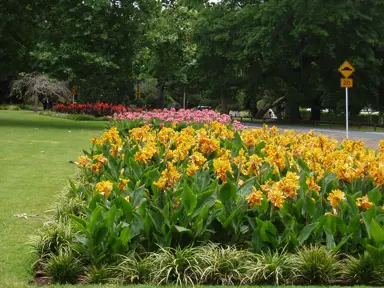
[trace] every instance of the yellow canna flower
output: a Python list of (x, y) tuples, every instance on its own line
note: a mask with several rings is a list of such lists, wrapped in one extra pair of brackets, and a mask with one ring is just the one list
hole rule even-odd
[(111, 156), (115, 158), (117, 157), (117, 153), (121, 151), (122, 150), (122, 146), (121, 148), (120, 146), (116, 144), (112, 144), (112, 145), (109, 152), (110, 152)]
[(256, 206), (260, 206), (263, 199), (263, 195), (262, 191), (258, 190), (253, 186), (252, 189), (252, 193), (247, 196), (246, 199), (248, 203), (250, 208), (252, 208)]
[(172, 162), (167, 162), (167, 167), (163, 172), (162, 170), (161, 176), (158, 181), (153, 182), (155, 186), (162, 190), (173, 187), (182, 175), (177, 171), (177, 169), (173, 164)]
[(80, 156), (79, 155), (78, 160), (79, 161), (75, 162), (78, 166), (79, 167), (83, 168), (89, 166), (89, 163), (90, 159), (86, 156)]
[(195, 151), (190, 157), (190, 158), (196, 165), (200, 166), (206, 162), (207, 160), (203, 155), (203, 154), (197, 151)]
[(283, 191), (283, 192), (287, 197), (292, 198), (295, 196), (297, 191), (299, 187), (299, 177), (296, 173), (289, 171), (288, 173), (287, 171), (286, 177), (283, 178), (278, 182), (276, 184), (279, 189)]
[(333, 209), (337, 208), (341, 202), (345, 200), (345, 193), (338, 189), (334, 189), (336, 190), (332, 190), (327, 199), (329, 200), (331, 205)]
[(98, 155), (94, 155), (93, 158), (95, 160), (96, 160), (101, 163), (106, 163), (108, 162), (107, 158), (105, 158), (103, 154), (96, 154)]
[(198, 172), (199, 168), (194, 162), (190, 162), (190, 163), (187, 168), (187, 172), (186, 172), (188, 176), (193, 176), (196, 172), (197, 170)]
[(356, 205), (362, 209), (368, 209), (372, 206), (372, 202), (370, 202), (367, 195), (364, 196), (356, 199)]
[(113, 187), (113, 186), (112, 182), (108, 181), (101, 181), (96, 184), (96, 190), (101, 194), (107, 196), (109, 196)]
[(267, 197), (268, 201), (272, 203), (275, 207), (282, 208), (285, 201), (285, 197), (281, 190), (276, 187), (273, 187), (270, 192), (267, 193)]
[(307, 178), (306, 183), (308, 185), (308, 189), (311, 191), (314, 191), (318, 193), (319, 192), (321, 188), (315, 181), (315, 180), (314, 176), (310, 176), (312, 177)]
[(217, 178), (220, 178), (224, 184), (225, 182), (226, 184), (227, 177), (226, 173), (227, 171), (232, 174), (233, 174), (233, 170), (232, 170), (230, 161), (225, 157), (223, 156), (215, 159), (214, 158), (213, 164), (214, 170), (217, 176)]
[(120, 190), (124, 190), (125, 189), (128, 182), (130, 182), (130, 180), (128, 179), (123, 178), (119, 178), (120, 182), (118, 185), (118, 187)]
[(102, 167), (102, 163), (100, 162), (96, 162), (98, 163), (92, 164), (90, 168), (91, 168), (92, 172), (97, 173), (99, 172)]

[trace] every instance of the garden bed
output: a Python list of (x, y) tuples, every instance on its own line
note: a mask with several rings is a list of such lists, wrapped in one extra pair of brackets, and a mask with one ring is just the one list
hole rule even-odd
[(291, 131), (279, 132), (276, 128), (246, 129), (222, 115), (212, 111), (165, 111), (115, 114), (111, 129), (98, 138), (92, 139), (93, 148), (78, 159), (77, 163), (81, 171), (78, 183), (72, 183), (65, 198), (57, 204), (50, 223), (43, 228), (35, 238), (34, 248), (40, 259), (37, 263), (40, 270), (56, 282), (119, 283), (128, 284), (137, 283), (190, 285), (199, 284), (360, 284), (384, 285), (384, 230), (382, 226), (384, 219), (382, 194), (384, 179), (384, 144), (376, 151), (365, 149), (363, 142), (345, 141), (341, 143), (322, 135), (316, 136), (312, 133), (301, 134)]

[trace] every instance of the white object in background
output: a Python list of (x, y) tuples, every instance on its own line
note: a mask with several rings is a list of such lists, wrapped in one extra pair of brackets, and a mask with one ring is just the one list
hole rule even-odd
[(263, 119), (277, 119), (277, 117), (274, 113), (272, 109), (268, 109), (268, 111), (264, 114)]

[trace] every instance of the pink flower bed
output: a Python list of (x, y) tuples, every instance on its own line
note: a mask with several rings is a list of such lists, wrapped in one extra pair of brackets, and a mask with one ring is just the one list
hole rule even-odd
[(222, 114), (215, 111), (206, 109), (204, 110), (185, 109), (181, 109), (177, 111), (173, 108), (170, 109), (145, 111), (138, 112), (132, 111), (128, 111), (114, 114), (113, 117), (114, 120), (127, 120), (129, 121), (140, 120), (148, 121), (157, 119), (163, 122), (169, 122), (174, 124), (187, 123), (185, 124), (198, 123), (210, 123), (211, 121), (215, 121), (224, 124), (231, 124), (237, 129), (243, 129), (244, 126), (238, 121), (232, 121), (230, 116), (226, 114)]

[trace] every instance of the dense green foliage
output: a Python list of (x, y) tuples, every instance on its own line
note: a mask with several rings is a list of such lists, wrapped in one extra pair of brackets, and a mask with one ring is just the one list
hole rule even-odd
[[(214, 3), (204, 0), (194, 1), (126, 0), (46, 1), (12, 1), (0, 5), (0, 14), (2, 21), (0, 39), (1, 47), (0, 86), (2, 101), (7, 93), (10, 81), (16, 79), (20, 72), (34, 72), (45, 73), (56, 79), (69, 82), (71, 87), (77, 87), (77, 101), (93, 101), (97, 100), (138, 105), (145, 103), (157, 104), (160, 108), (176, 102), (181, 106), (211, 105), (225, 111), (231, 109), (250, 109), (254, 115), (260, 117), (268, 107), (274, 107), (280, 116), (290, 119), (300, 118), (299, 106), (312, 108), (312, 119), (320, 119), (320, 109), (327, 108), (341, 114), (345, 107), (343, 90), (339, 88), (340, 75), (336, 69), (347, 59), (356, 67), (350, 103), (351, 113), (356, 114), (365, 106), (381, 111), (383, 107), (382, 95), (384, 84), (382, 59), (384, 55), (384, 3), (379, 0), (363, 1), (353, 0), (348, 2), (339, 0), (323, 1), (290, 0), (278, 1), (245, 0), (237, 1), (225, 0)], [(135, 99), (134, 93), (135, 87), (141, 90), (141, 99)]]

